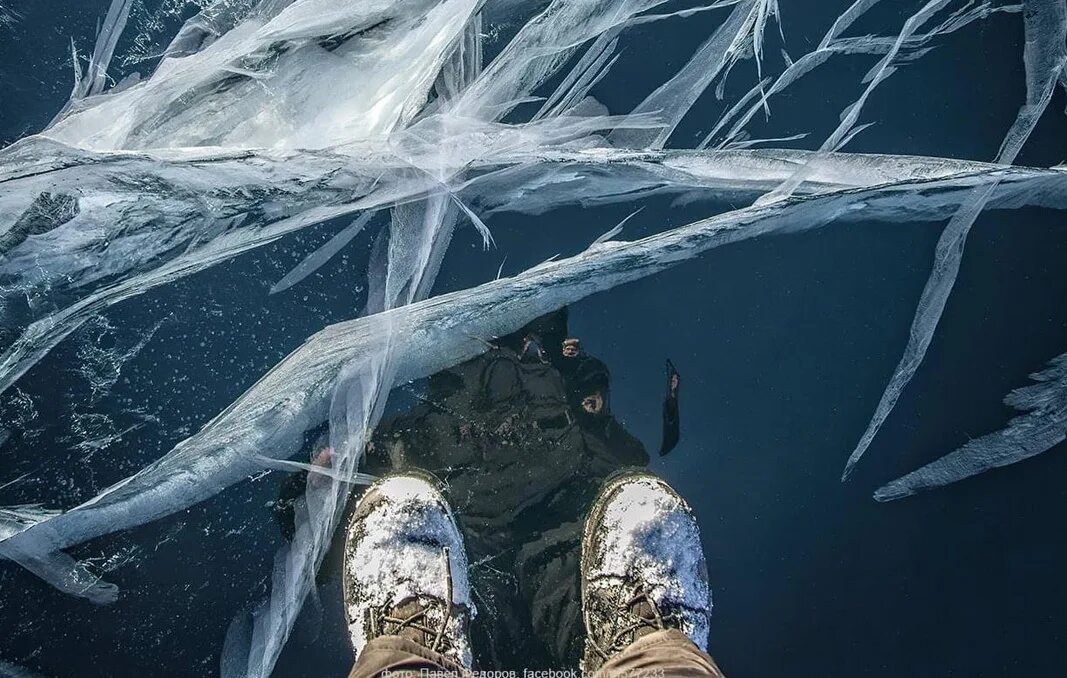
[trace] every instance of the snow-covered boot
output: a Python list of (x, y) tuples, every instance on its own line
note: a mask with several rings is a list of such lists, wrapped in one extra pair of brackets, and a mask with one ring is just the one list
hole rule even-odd
[(581, 559), (582, 601), (586, 632), (582, 671), (593, 674), (606, 661), (640, 638), (660, 630), (676, 629), (684, 633), (702, 650), (706, 650), (711, 607), (706, 564), (696, 521), (687, 503), (663, 481), (645, 472), (629, 472), (612, 477), (606, 482), (585, 523)]
[(357, 657), (370, 640), (383, 636), (402, 636), (469, 669), (473, 663), (467, 625), (475, 613), (468, 577), (468, 562), (461, 535), (451, 510), (432, 475), (419, 473), (385, 477), (370, 487), (360, 500), (347, 529), (344, 556), (344, 599), (351, 638)]

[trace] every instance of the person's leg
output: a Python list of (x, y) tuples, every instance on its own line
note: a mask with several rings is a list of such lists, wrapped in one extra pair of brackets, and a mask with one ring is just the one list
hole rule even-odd
[(640, 638), (607, 660), (596, 673), (597, 678), (638, 678), (642, 676), (649, 678), (669, 678), (685, 676), (723, 678), (723, 674), (710, 656), (702, 650), (684, 633), (676, 628), (654, 632)]
[(357, 659), (350, 675), (356, 678), (372, 678), (388, 674), (417, 676), (424, 670), (467, 676), (473, 663), (467, 625), (475, 613), (468, 577), (467, 560), (462, 538), (448, 504), (430, 475), (417, 473), (387, 477), (373, 485), (360, 500), (347, 529), (344, 558), (344, 600), (351, 638)]
[(581, 572), (583, 613), (586, 629), (586, 642), (581, 665), (583, 672), (606, 678), (629, 676), (706, 676), (722, 678), (722, 674), (706, 651), (711, 608), (707, 571), (696, 520), (686, 502), (663, 481), (646, 472), (631, 472), (608, 479), (590, 513), (583, 532)]

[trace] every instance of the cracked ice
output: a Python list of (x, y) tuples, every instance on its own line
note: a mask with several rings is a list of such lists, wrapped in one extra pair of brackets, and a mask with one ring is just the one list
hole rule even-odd
[[(328, 420), (335, 461), (327, 483), (310, 483), (291, 546), (277, 555), (271, 597), (235, 624), (227, 645), (228, 669), (249, 676), (268, 676), (310, 590), (353, 483), (368, 480), (359, 470), (361, 453), (393, 387), (475, 357), (493, 340), (556, 308), (653, 274), (732, 242), (823, 227), (853, 228), (862, 223), (947, 222), (902, 358), (844, 472), (851, 472), (924, 357), (956, 277), (968, 232), (982, 211), (1067, 207), (1067, 176), (1062, 169), (1012, 166), (1065, 74), (1067, 18), (1063, 0), (1026, 0), (1022, 6), (931, 0), (886, 35), (846, 35), (878, 0), (858, 0), (831, 25), (814, 51), (776, 63), (764, 49), (767, 30), (783, 30), (777, 0), (733, 0), (656, 14), (666, 0), (555, 0), (528, 4), (497, 0), (215, 0), (180, 27), (151, 73), (114, 82), (107, 73), (130, 15), (130, 0), (113, 0), (84, 71), (78, 64), (71, 98), (47, 128), (0, 151), (0, 319), (7, 338), (0, 361), (0, 391), (14, 388), (24, 373), (78, 328), (111, 306), (327, 220), (347, 216), (349, 225), (275, 284), (272, 293), (290, 289), (332, 258), (375, 218), (388, 222), (367, 266), (368, 301), (365, 315), (321, 329), (200, 430), (150, 465), (76, 507), (15, 506), (0, 510), (0, 552), (66, 592), (104, 603), (117, 591), (63, 551), (97, 536), (131, 528), (186, 508), (268, 468), (289, 466), (305, 431)], [(987, 163), (951, 158), (847, 153), (846, 145), (871, 124), (862, 117), (870, 96), (903, 67), (915, 68), (940, 39), (997, 15), (1024, 22), (1026, 97), (996, 156)], [(563, 204), (597, 205), (641, 200), (655, 194), (690, 200), (720, 199), (748, 205), (630, 242), (588, 234), (588, 250), (467, 289), (432, 297), (441, 262), (457, 228), (470, 225), (489, 246), (493, 236), (485, 220), (505, 210), (536, 215)], [(1007, 401), (1024, 412), (1003, 431), (989, 434), (877, 491), (876, 499), (896, 498), (1039, 454), (1065, 438), (1063, 356)], [(591, 94), (617, 65), (619, 38), (635, 26), (689, 16), (693, 12), (718, 12), (722, 19), (688, 62), (630, 111), (610, 111)], [(772, 114), (781, 93), (835, 59), (876, 58), (832, 132), (803, 151), (773, 147), (779, 139), (753, 139), (746, 128), (758, 113)], [(667, 147), (682, 119), (713, 84), (719, 98), (737, 63), (754, 61), (758, 80), (740, 100), (729, 101), (703, 141), (692, 148)], [(487, 16), (519, 26), (491, 59), (485, 48)]]

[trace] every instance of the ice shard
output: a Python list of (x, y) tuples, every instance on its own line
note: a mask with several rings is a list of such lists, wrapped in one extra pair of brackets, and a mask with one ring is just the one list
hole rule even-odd
[[(894, 61), (906, 42), (911, 38), (942, 9), (948, 4), (949, 0), (930, 0), (907, 20), (886, 54), (870, 72), (864, 80), (866, 86), (856, 101), (851, 104), (842, 112), (839, 124), (820, 147), (819, 153), (826, 153), (840, 150), (852, 137), (864, 105), (874, 90), (895, 71)], [(807, 167), (801, 167), (794, 175), (763, 197), (760, 201), (772, 201), (790, 195), (804, 180)]]
[[(151, 77), (121, 91), (96, 96), (73, 108), (46, 131), (50, 138), (85, 148), (106, 150), (209, 146), (236, 148), (319, 148), (380, 136), (412, 120), (425, 103), (439, 71), (481, 1), (477, 0), (417, 0), (410, 2), (363, 2), (356, 0), (306, 0), (292, 3), (273, 15), (251, 13), (200, 51), (163, 59)], [(343, 90), (330, 85), (346, 81)]]
[(583, 43), (621, 28), (639, 13), (663, 4), (668, 0), (587, 0), (583, 2), (552, 1), (546, 8), (523, 25), (517, 34), (456, 100), (453, 110), (457, 116), (482, 120), (498, 120), (530, 97), (535, 90), (563, 67), (566, 62)]
[[(901, 393), (920, 365), (930, 344), (956, 279), (968, 234), (995, 187), (991, 185), (975, 189), (973, 194), (949, 220), (936, 246), (933, 268), (920, 298), (903, 356), (895, 369), (867, 428), (846, 463), (841, 479), (847, 479), (895, 405)], [(1027, 77), (1027, 99), (1005, 137), (997, 156), (997, 163), (1012, 164), (1047, 107), (1067, 63), (1067, 6), (1063, 0), (1028, 0), (1024, 14), (1026, 39), (1024, 55)]]
[(720, 73), (728, 72), (735, 63), (747, 54), (754, 57), (758, 66), (762, 57), (762, 36), (769, 18), (778, 16), (777, 0), (741, 0), (727, 18), (682, 69), (670, 80), (659, 87), (634, 109), (635, 114), (657, 111), (665, 120), (661, 129), (647, 131), (621, 130), (612, 134), (612, 141), (623, 146), (642, 148), (662, 148), (697, 99)]
[[(116, 602), (119, 588), (104, 581), (86, 566), (61, 551), (45, 552), (23, 550), (16, 544), (4, 549), (3, 556), (12, 560), (65, 593), (86, 599), (97, 604), (107, 604)], [(0, 540), (4, 540), (28, 527), (56, 516), (60, 512), (43, 508), (37, 505), (22, 505), (0, 508)]]
[(107, 86), (107, 71), (119, 40), (128, 20), (133, 0), (113, 0), (102, 24), (99, 29), (99, 33), (95, 49), (90, 58), (86, 73), (76, 78), (75, 88), (71, 95), (71, 99), (79, 99), (102, 93)]
[(1004, 399), (1006, 404), (1023, 413), (1012, 419), (1004, 429), (971, 440), (961, 447), (939, 459), (881, 487), (873, 494), (877, 501), (889, 501), (959, 481), (986, 471), (1018, 462), (1042, 453), (1067, 440), (1067, 353), (1052, 360), (1046, 369), (1031, 376), (1036, 384), (1014, 390)]
[(349, 225), (335, 235), (326, 243), (305, 258), (289, 273), (271, 287), (270, 294), (274, 294), (284, 291), (297, 284), (324, 264), (351, 241), (354, 237), (360, 233), (375, 213), (371, 210), (362, 214)]
[[(937, 26), (921, 33), (907, 34), (898, 47), (897, 38), (871, 35), (855, 37), (840, 37), (841, 33), (854, 21), (876, 4), (877, 0), (858, 0), (834, 25), (827, 33), (816, 49), (794, 60), (767, 86), (769, 79), (760, 82), (723, 115), (699, 146), (706, 147), (718, 138), (715, 148), (723, 148), (741, 137), (744, 128), (761, 110), (771, 114), (770, 98), (779, 94), (836, 57), (862, 55), (887, 55), (896, 48), (895, 60), (898, 64), (915, 60), (930, 50), (935, 39), (952, 33), (993, 14), (1018, 11), (1018, 7), (1010, 5), (1000, 6), (978, 5), (965, 7), (943, 21)], [(729, 130), (722, 133), (729, 124)]]
[[(232, 659), (223, 664), (227, 676), (231, 667), (235, 675), (268, 678), (310, 592), (345, 507), (370, 434), (381, 417), (397, 374), (400, 336), (395, 325), (387, 321), (379, 336), (381, 351), (355, 357), (340, 369), (330, 405), (330, 469), (336, 474), (324, 482), (309, 474), (303, 499), (295, 508), (293, 540), (277, 553), (270, 596), (252, 612), (250, 621), (239, 615), (228, 635), (224, 654)], [(423, 300), (430, 294), (457, 224), (457, 208), (467, 213), (488, 243), (491, 237), (484, 223), (452, 193), (448, 183), (456, 179), (454, 149), (447, 144), (438, 147), (438, 158), (419, 167), (446, 190), (418, 203), (406, 203), (393, 207), (384, 269), (370, 269), (368, 278), (369, 294), (379, 315)], [(480, 73), (480, 65), (472, 59), (480, 55), (479, 22), (475, 22), (464, 41), (465, 48), (443, 68), (440, 107), (447, 110), (456, 96)], [(245, 663), (232, 657), (247, 656)]]
[[(441, 190), (450, 169), (468, 168), (470, 177), (451, 190), (489, 211), (507, 209), (535, 213), (568, 202), (599, 204), (664, 192), (750, 201), (806, 165), (804, 192), (883, 184), (910, 178), (933, 178), (988, 169), (990, 165), (946, 159), (899, 156), (829, 154), (813, 163), (809, 151), (638, 151), (603, 147), (589, 134), (605, 122), (559, 117), (520, 128), (475, 125), (449, 139), (454, 165), (443, 169), (435, 154), (441, 138), (423, 134), (423, 129), (439, 129), (431, 118), (412, 128), (413, 140), (401, 135), (394, 150), (364, 145), (312, 152), (193, 149), (146, 153), (81, 151), (40, 137), (23, 140), (0, 152), (0, 283), (0, 318), (7, 329), (23, 328), (0, 357), (0, 391), (4, 390), (93, 313), (159, 285), (199, 271), (320, 221), (418, 199)], [(437, 177), (411, 167), (439, 165)]]
[(389, 387), (431, 374), (482, 353), (493, 338), (512, 332), (538, 316), (601, 291), (657, 273), (715, 247), (773, 233), (795, 232), (835, 222), (885, 222), (936, 221), (951, 215), (976, 187), (995, 186), (989, 208), (1016, 208), (1027, 204), (1061, 208), (1067, 199), (1067, 172), (1004, 167), (955, 177), (804, 196), (730, 212), (637, 241), (601, 243), (574, 257), (549, 262), (521, 274), (329, 327), (317, 333), (208, 424), (161, 459), (85, 503), (61, 514), (44, 516), (0, 542), (0, 556), (14, 553), (49, 554), (98, 536), (147, 523), (205, 499), (262, 469), (261, 455), (285, 460), (297, 451), (305, 431), (326, 420), (338, 379), (345, 365), (388, 353), (394, 357), (395, 373)]

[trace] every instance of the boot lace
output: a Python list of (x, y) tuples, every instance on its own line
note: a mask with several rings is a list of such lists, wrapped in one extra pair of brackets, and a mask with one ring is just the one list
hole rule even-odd
[(676, 627), (674, 615), (663, 613), (650, 591), (645, 584), (639, 584), (631, 597), (617, 606), (621, 625), (609, 636), (603, 646), (599, 643), (593, 643), (592, 647), (602, 660), (606, 660), (631, 644), (639, 637), (652, 632)]
[(449, 552), (447, 547), (443, 549), (445, 562), (447, 582), (445, 599), (432, 596), (419, 596), (407, 598), (389, 607), (381, 608), (370, 618), (371, 636), (376, 637), (387, 635), (402, 636), (414, 641), (434, 652), (446, 653), (455, 648), (448, 632), (448, 623), (454, 614), (453, 597), (453, 584)]

